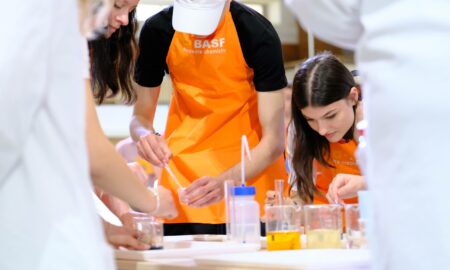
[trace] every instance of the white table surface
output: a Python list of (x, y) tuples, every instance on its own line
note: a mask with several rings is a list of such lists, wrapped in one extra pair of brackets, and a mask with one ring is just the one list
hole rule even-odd
[[(165, 237), (165, 244), (166, 250), (160, 250), (159, 254), (163, 256), (158, 257), (158, 251), (120, 251), (116, 252), (116, 257), (118, 268), (122, 270), (152, 270), (159, 269), (163, 270), (196, 269), (200, 270), (213, 269), (226, 269), (230, 270), (245, 269), (268, 269), (273, 270), (278, 269), (335, 270), (370, 270), (370, 254), (369, 250), (328, 249), (322, 249), (310, 250), (306, 249), (282, 251), (268, 251), (266, 250), (256, 251), (252, 248), (240, 247), (236, 244), (224, 242), (198, 242), (192, 241), (192, 236), (176, 236), (174, 237)], [(177, 256), (176, 248), (179, 250), (179, 256)], [(205, 249), (209, 251), (204, 253)]]

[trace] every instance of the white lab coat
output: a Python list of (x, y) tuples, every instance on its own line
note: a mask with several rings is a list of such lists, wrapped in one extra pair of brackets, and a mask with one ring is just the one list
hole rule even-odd
[(0, 269), (86, 270), (115, 269), (112, 251), (105, 241), (100, 221), (96, 213), (91, 193), (92, 189), (88, 169), (86, 142), (83, 72), (84, 66), (82, 53), (86, 41), (79, 35), (77, 4), (76, 0), (19, 0), (2, 2), (2, 19), (4, 24), (0, 29), (0, 233)]
[(371, 242), (376, 269), (450, 269), (450, 172), (449, 167), (450, 135), (450, 0), (284, 0), (304, 25), (320, 38), (345, 48), (355, 49), (358, 68), (361, 73), (365, 103), (365, 115), (369, 124), (367, 132), (368, 146), (367, 152), (368, 170), (367, 177), (374, 201), (374, 237)]

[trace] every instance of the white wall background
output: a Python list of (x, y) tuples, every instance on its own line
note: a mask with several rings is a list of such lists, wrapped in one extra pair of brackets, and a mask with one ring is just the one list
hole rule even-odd
[[(288, 44), (297, 44), (298, 42), (297, 26), (294, 18), (290, 12), (285, 6), (282, 0), (239, 0), (239, 1), (249, 5), (259, 11), (262, 10), (264, 16), (270, 20), (278, 33), (282, 42)], [(172, 0), (141, 0), (137, 11), (138, 19), (143, 20), (174, 2)]]

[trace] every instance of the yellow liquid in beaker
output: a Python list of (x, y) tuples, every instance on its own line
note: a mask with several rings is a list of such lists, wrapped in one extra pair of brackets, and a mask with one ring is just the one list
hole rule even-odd
[(330, 248), (342, 248), (342, 246), (340, 236), (340, 232), (339, 230), (327, 229), (317, 229), (315, 230), (309, 230), (306, 235), (307, 237), (307, 248), (313, 249)]
[(275, 232), (269, 232), (267, 235), (267, 249), (270, 250), (287, 250), (300, 249), (300, 232), (298, 231), (277, 231)]

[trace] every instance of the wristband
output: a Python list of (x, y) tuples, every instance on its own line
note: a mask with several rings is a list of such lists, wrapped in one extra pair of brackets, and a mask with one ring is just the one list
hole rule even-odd
[(150, 135), (151, 134), (158, 136), (161, 136), (161, 134), (155, 131), (150, 131)]

